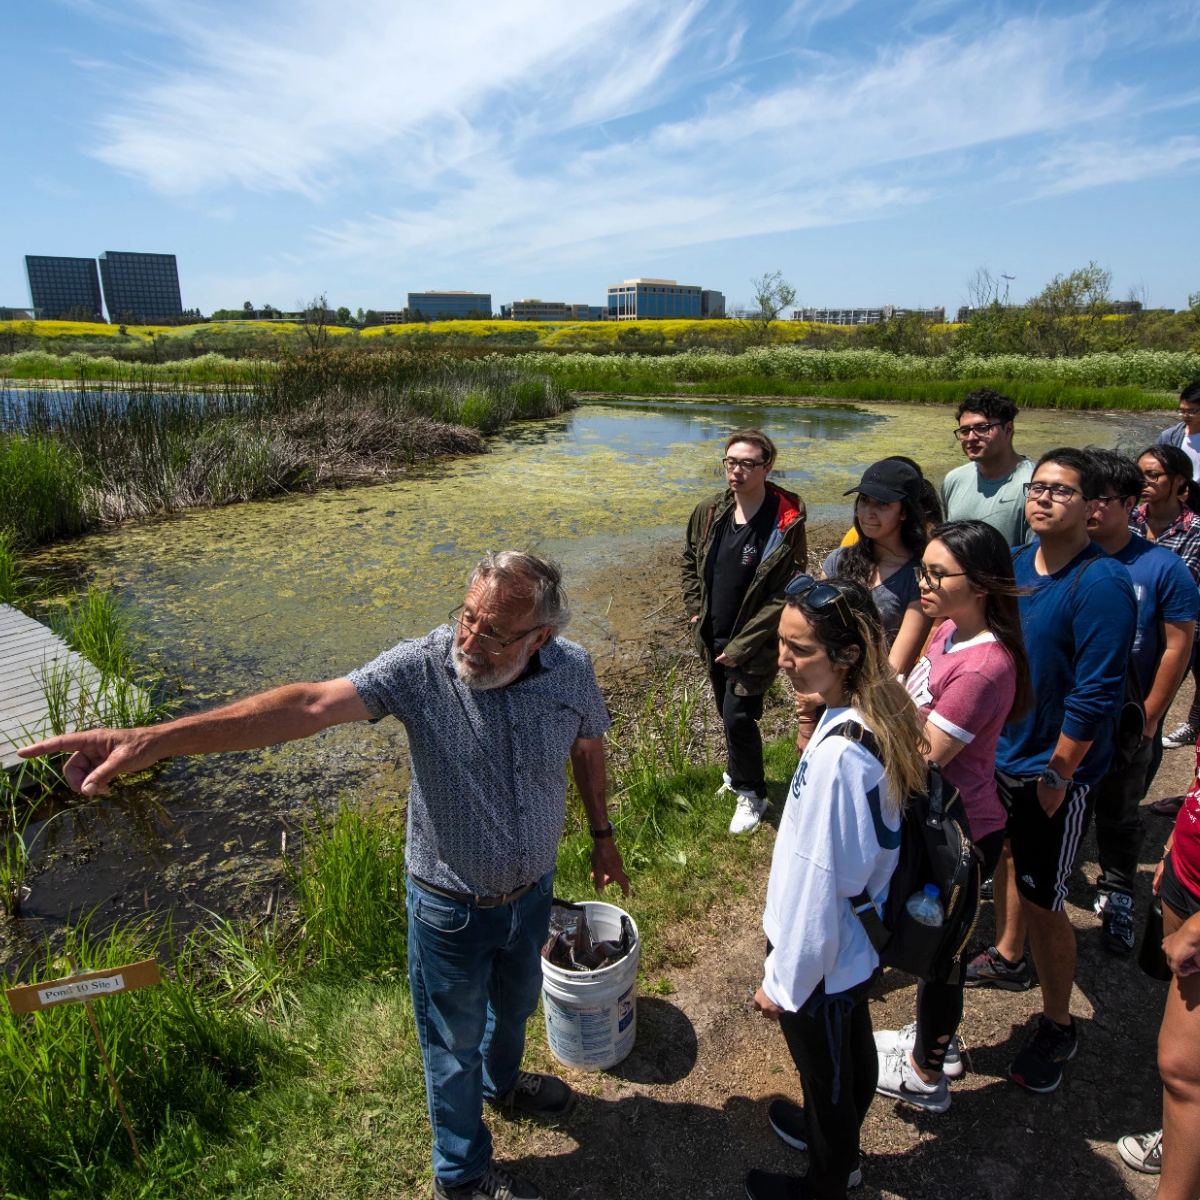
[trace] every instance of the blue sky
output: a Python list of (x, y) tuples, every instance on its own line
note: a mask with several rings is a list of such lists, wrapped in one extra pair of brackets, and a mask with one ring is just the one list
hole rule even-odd
[(976, 0), (797, 0), (793, 3), (609, 0), (599, 4), (514, 0), (199, 3), (184, 0), (9, 0), (0, 55), (8, 106), (0, 137), (6, 169), (0, 200), (0, 304), (27, 303), (22, 254), (95, 255), (107, 249), (176, 253), (185, 306), (293, 305), (319, 291), (349, 307), (400, 308), (409, 289), (452, 288), (490, 290), (495, 306), (523, 296), (601, 304), (606, 285), (632, 275), (667, 276), (747, 299), (749, 277), (780, 268), (808, 305), (960, 304), (976, 266), (1015, 275), (1014, 298), (1093, 258), (1111, 270), (1118, 298), (1140, 287), (1154, 304), (1180, 308), (1200, 285), (1200, 81), (1196, 77), (1200, 8), (1193, 0), (1040, 4)]

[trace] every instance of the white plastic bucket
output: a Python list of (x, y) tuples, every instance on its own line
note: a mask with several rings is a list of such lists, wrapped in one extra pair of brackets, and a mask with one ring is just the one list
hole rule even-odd
[[(639, 961), (639, 940), (636, 924), (629, 918), (633, 927), (632, 946), (628, 955), (611, 965), (590, 972), (563, 970), (542, 957), (543, 1003), (548, 1041), (553, 1055), (566, 1066), (591, 1071), (607, 1070), (625, 1059), (633, 1047), (636, 1034), (636, 983)], [(594, 940), (620, 940), (622, 916), (629, 916), (616, 906), (592, 900), (584, 905)]]

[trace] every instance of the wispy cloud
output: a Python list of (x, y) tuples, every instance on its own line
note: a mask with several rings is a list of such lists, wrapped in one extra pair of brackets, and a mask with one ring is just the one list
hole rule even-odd
[(1177, 136), (1151, 145), (1102, 141), (1062, 146), (1044, 160), (1039, 170), (1048, 181), (1041, 190), (1042, 195), (1062, 194), (1096, 187), (1133, 182), (1200, 166), (1200, 136)]
[[(230, 11), (167, 0), (139, 0), (138, 17), (173, 40), (180, 60), (151, 77), (135, 71), (129, 96), (103, 119), (99, 157), (162, 192), (187, 197), (245, 189), (302, 195), (355, 215), (318, 218), (314, 245), (330, 255), (375, 264), (423, 264), (464, 258), (489, 263), (577, 264), (619, 253), (642, 256), (690, 244), (860, 220), (953, 195), (986, 171), (1034, 196), (1186, 169), (1200, 156), (1200, 139), (1181, 135), (1146, 147), (1129, 131), (1116, 153), (1088, 132), (1152, 105), (1140, 88), (1094, 79), (1093, 68), (1115, 40), (1130, 45), (1129, 16), (1103, 5), (1064, 16), (998, 17), (952, 0), (914, 0), (865, 51), (861, 39), (821, 41), (821, 31), (858, 15), (860, 0), (797, 0), (783, 13), (757, 13), (736, 0), (610, 0), (602, 8), (531, 0), (463, 0), (450, 7), (346, 2), (335, 20), (314, 3)], [(1156, 15), (1135, 35), (1151, 43), (1159, 26), (1186, 27), (1187, 4), (1150, 0)]]

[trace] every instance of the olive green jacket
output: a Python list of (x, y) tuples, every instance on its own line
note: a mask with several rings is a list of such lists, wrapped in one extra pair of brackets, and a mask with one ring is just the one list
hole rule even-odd
[[(735, 692), (744, 696), (765, 694), (776, 674), (778, 657), (777, 630), (784, 599), (783, 588), (797, 574), (807, 570), (806, 511), (801, 497), (768, 482), (767, 488), (779, 497), (778, 519), (740, 608), (730, 640), (723, 653), (736, 665), (725, 668), (733, 678)], [(695, 648), (710, 671), (714, 664), (714, 656), (702, 633), (709, 614), (709, 598), (704, 569), (720, 521), (734, 506), (733, 490), (727, 489), (699, 503), (689, 519), (682, 561), (682, 588), (687, 617), (700, 617), (691, 627)]]

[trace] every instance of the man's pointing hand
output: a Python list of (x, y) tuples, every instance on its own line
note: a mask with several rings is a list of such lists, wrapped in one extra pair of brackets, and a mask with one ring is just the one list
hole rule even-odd
[(154, 750), (155, 735), (149, 728), (124, 730), (105, 729), (59, 735), (17, 750), (18, 755), (25, 759), (54, 754), (70, 753), (64, 772), (67, 784), (74, 791), (91, 796), (107, 794), (109, 782), (118, 775), (133, 773), (146, 769), (163, 757)]

